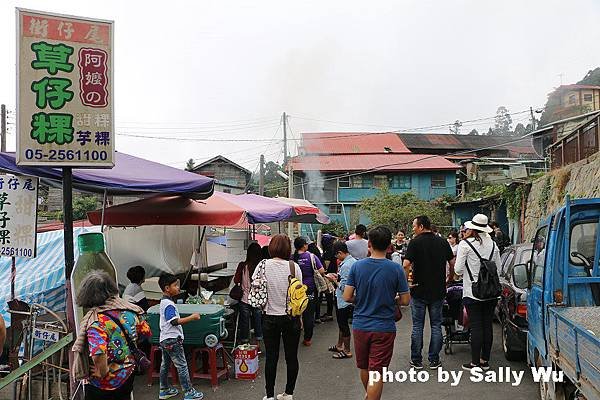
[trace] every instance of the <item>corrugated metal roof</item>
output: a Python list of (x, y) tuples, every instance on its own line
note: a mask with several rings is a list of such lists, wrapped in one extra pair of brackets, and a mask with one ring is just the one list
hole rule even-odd
[(397, 134), (400, 138), (409, 149), (419, 149), (423, 150), (432, 149), (465, 150), (472, 150), (492, 147), (499, 150), (505, 149), (510, 151), (518, 149), (522, 154), (536, 154), (531, 142), (531, 138), (527, 137), (517, 141), (515, 137), (505, 137), (481, 135), (466, 135), (444, 134), (403, 134)]
[(318, 133), (303, 133), (303, 142), (302, 147), (305, 154), (383, 154), (391, 152), (394, 153), (410, 153), (410, 151), (395, 133), (377, 133), (355, 132), (320, 132)]
[(318, 171), (329, 172), (352, 171), (365, 171), (375, 169), (383, 171), (445, 170), (453, 170), (460, 169), (460, 166), (453, 163), (440, 156), (419, 154), (357, 154), (353, 155), (314, 155), (293, 157), (292, 162), (293, 171)]

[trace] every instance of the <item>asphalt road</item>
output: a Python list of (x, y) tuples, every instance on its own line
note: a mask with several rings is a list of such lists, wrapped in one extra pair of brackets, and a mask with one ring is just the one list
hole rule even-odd
[[(337, 341), (338, 330), (336, 323), (332, 321), (316, 326), (312, 347), (305, 348), (301, 344), (299, 350), (300, 370), (294, 398), (299, 400), (312, 399), (364, 399), (364, 394), (353, 359), (333, 360), (326, 348)], [(512, 371), (525, 371), (524, 377), (519, 386), (514, 386), (510, 383), (471, 382), (469, 374), (465, 372), (457, 386), (453, 386), (449, 383), (438, 383), (437, 372), (430, 371), (429, 381), (422, 383), (387, 383), (384, 388), (383, 399), (409, 399), (413, 400), (430, 399), (440, 400), (471, 399), (500, 400), (539, 399), (538, 386), (533, 382), (529, 368), (523, 363), (507, 362), (502, 354), (499, 325), (496, 325), (494, 348), (491, 363), (491, 371), (497, 371), (501, 367), (510, 367)], [(260, 374), (256, 381), (240, 381), (236, 380), (222, 381), (218, 389), (214, 393), (208, 381), (196, 380), (194, 386), (205, 393), (205, 398), (211, 400), (240, 399), (252, 399), (261, 400), (264, 395), (264, 379), (261, 368)], [(409, 371), (410, 349), (410, 333), (411, 329), (410, 310), (406, 309), (403, 320), (399, 322), (393, 357), (390, 367), (394, 372)], [(443, 370), (459, 372), (462, 364), (469, 361), (469, 345), (454, 345), (454, 355), (442, 355)], [(158, 399), (158, 381), (148, 388), (145, 379), (137, 378), (134, 396), (136, 400)], [(276, 388), (276, 393), (283, 392), (285, 385), (285, 363), (281, 349)], [(426, 354), (429, 333), (426, 329), (424, 359)], [(264, 360), (261, 356), (260, 367), (264, 367)], [(174, 399), (183, 398), (182, 394)]]

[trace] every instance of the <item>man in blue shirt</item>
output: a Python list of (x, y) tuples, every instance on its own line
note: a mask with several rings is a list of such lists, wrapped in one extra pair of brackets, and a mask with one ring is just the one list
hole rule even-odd
[(357, 261), (351, 268), (343, 295), (344, 300), (354, 304), (353, 323), (353, 330), (356, 361), (357, 366), (360, 370), (360, 376), (367, 395), (368, 400), (380, 399), (383, 388), (383, 380), (369, 384), (369, 371), (376, 371), (381, 373), (384, 367), (388, 367), (393, 353), (394, 341), (396, 333), (395, 314), (397, 305), (408, 305), (410, 301), (409, 287), (404, 271), (400, 265), (386, 258), (386, 253), (391, 243), (392, 234), (390, 230), (382, 225), (369, 231), (368, 236), (369, 258)]
[(349, 323), (351, 317), (353, 312), (353, 305), (343, 300), (343, 294), (352, 265), (357, 261), (349, 252), (346, 243), (337, 240), (333, 245), (333, 253), (340, 262), (339, 269), (337, 274), (328, 274), (325, 276), (337, 285), (336, 291), (337, 305), (336, 317), (339, 329), (339, 336), (337, 344), (329, 347), (329, 351), (334, 352), (333, 359), (343, 359), (352, 357), (350, 346), (351, 333)]

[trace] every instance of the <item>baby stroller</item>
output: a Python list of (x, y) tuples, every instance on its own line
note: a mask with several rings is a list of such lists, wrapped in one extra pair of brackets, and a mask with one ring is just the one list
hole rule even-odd
[(442, 324), (444, 328), (444, 354), (453, 354), (452, 347), (453, 344), (470, 344), (470, 331), (466, 311), (464, 308), (462, 299), (463, 291), (462, 281), (449, 283), (446, 290), (446, 298), (445, 298), (442, 311), (443, 315)]

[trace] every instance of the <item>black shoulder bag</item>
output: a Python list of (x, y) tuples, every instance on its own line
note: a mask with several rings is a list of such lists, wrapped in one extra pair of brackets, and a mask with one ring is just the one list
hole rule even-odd
[(118, 326), (122, 333), (125, 338), (131, 353), (135, 360), (136, 371), (137, 371), (143, 374), (151, 367), (151, 363), (144, 352), (137, 347), (136, 343), (132, 340), (127, 331), (123, 326), (119, 320), (107, 313), (101, 313), (108, 317)]
[(466, 242), (480, 259), (480, 269), (477, 282), (474, 282), (473, 276), (467, 262), (465, 263), (469, 278), (472, 283), (472, 290), (473, 294), (477, 299), (484, 300), (489, 300), (494, 299), (500, 296), (502, 291), (502, 287), (499, 280), (496, 263), (492, 259), (496, 246), (494, 242), (492, 251), (488, 260), (484, 259), (474, 247), (467, 238)]

